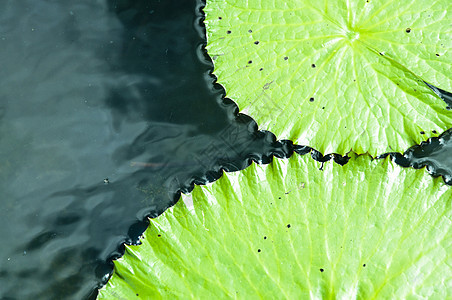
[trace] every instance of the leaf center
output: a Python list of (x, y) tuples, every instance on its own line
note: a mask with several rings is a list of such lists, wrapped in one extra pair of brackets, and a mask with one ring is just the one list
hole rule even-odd
[(360, 36), (359, 32), (350, 31), (346, 33), (347, 38), (351, 41), (349, 42), (353, 42), (358, 39), (359, 39)]
[(350, 43), (352, 44), (352, 43), (360, 38), (360, 32), (354, 28), (344, 28), (345, 34), (345, 36)]

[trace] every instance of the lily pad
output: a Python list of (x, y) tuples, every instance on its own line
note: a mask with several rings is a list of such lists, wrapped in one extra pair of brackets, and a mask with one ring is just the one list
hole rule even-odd
[(329, 161), (319, 170), (320, 164), (307, 156), (294, 155), (290, 159), (273, 161), (270, 165), (253, 165), (241, 172), (225, 173), (217, 182), (204, 186), (196, 186), (192, 194), (183, 196), (181, 201), (151, 222), (140, 246), (126, 246), (126, 254), (116, 261), (114, 275), (98, 295), (100, 299), (170, 298), (222, 299), (226, 298), (351, 299), (393, 299), (420, 298), (445, 299), (452, 294), (452, 212), (451, 208), (452, 192), (439, 178), (433, 179), (423, 170), (403, 169), (388, 160), (372, 160), (368, 155), (351, 158), (349, 163), (342, 167)]
[(438, 134), (452, 126), (452, 112), (447, 109), (445, 104), (425, 82), (448, 91), (452, 90), (451, 74), (452, 70), (452, 2), (448, 0), (425, 1), (421, 0), (406, 1), (378, 0), (326, 0), (322, 1), (298, 0), (279, 1), (267, 0), (208, 0), (206, 8), (207, 49), (215, 64), (214, 74), (225, 88), (228, 97), (236, 101), (241, 111), (253, 117), (262, 128), (274, 132), (278, 138), (289, 139), (298, 144), (310, 146), (324, 153), (336, 152), (343, 155), (351, 150), (357, 153), (369, 152), (372, 156), (393, 151), (402, 152), (411, 146)]

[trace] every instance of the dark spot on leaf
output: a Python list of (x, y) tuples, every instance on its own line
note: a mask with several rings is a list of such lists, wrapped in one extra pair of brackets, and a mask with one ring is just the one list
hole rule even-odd
[(158, 237), (161, 237), (160, 233), (159, 235), (158, 233)]
[(363, 264), (363, 267), (366, 267), (366, 264)]
[(265, 237), (264, 235), (264, 240), (267, 239), (266, 235)]
[(287, 55), (285, 58), (284, 56), (284, 60), (288, 60), (288, 59)]
[(251, 64), (252, 62), (252, 60), (250, 60), (249, 59), (248, 64)]
[(277, 199), (281, 199), (281, 197), (280, 197)]
[(384, 53), (382, 52), (378, 53), (382, 56), (384, 56)]
[(437, 131), (436, 130), (432, 130), (432, 133), (437, 134)]
[(261, 249), (258, 249), (258, 252), (261, 252)]
[(420, 134), (425, 134), (425, 132), (424, 131), (420, 131)]
[(311, 67), (314, 68), (317, 66), (314, 64), (312, 64)]
[(322, 109), (325, 109), (325, 107), (322, 107)]
[(418, 90), (414, 89), (415, 92)]
[(137, 296), (139, 296), (138, 292), (136, 295)]
[(222, 20), (222, 17), (218, 17), (219, 20)]
[(314, 97), (312, 97), (308, 100), (311, 102), (315, 101), (314, 100)]
[(435, 55), (439, 57), (440, 56), (437, 52)]
[(252, 33), (252, 30), (250, 29), (247, 31), (250, 33)]
[(406, 32), (409, 33), (411, 32), (411, 28), (406, 28)]
[(231, 34), (231, 31), (229, 30), (228, 29), (227, 34)]
[(321, 267), (320, 272), (324, 272), (324, 269), (322, 268)]
[(451, 107), (449, 106), (446, 107), (447, 110), (451, 110)]
[(260, 68), (259, 71), (262, 71), (263, 69), (264, 68)]
[(257, 45), (259, 44), (259, 41), (255, 41), (254, 44)]
[(292, 226), (289, 224), (288, 223), (287, 228), (290, 228)]

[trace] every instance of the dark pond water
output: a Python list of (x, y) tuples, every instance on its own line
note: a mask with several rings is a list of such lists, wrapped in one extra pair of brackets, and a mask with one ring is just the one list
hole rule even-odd
[[(193, 184), (217, 179), (221, 169), (236, 170), (246, 167), (252, 161), (269, 162), (273, 154), (280, 157), (290, 155), (295, 150), (302, 153), (310, 151), (305, 147), (294, 147), (287, 141), (277, 142), (273, 133), (257, 131), (255, 121), (244, 115), (237, 115), (237, 106), (229, 100), (223, 100), (224, 92), (211, 75), (212, 64), (203, 52), (202, 1), (190, 0), (89, 0), (67, 1), (41, 0), (2, 0), (0, 5), (0, 237), (3, 245), (0, 249), (0, 299), (83, 299), (95, 296), (95, 292), (112, 270), (111, 259), (120, 256), (122, 242), (135, 243), (147, 224), (142, 221), (146, 215), (157, 216), (176, 201), (180, 190), (189, 192)], [(448, 133), (402, 155), (393, 155), (402, 165), (418, 167), (428, 165), (429, 171), (452, 182), (452, 134)], [(323, 156), (313, 151), (313, 157), (321, 161)]]

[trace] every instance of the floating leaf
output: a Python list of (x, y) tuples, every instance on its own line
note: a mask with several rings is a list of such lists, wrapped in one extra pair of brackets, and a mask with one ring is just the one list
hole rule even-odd
[(100, 292), (100, 299), (175, 298), (222, 299), (226, 298), (351, 299), (390, 299), (420, 298), (443, 299), (452, 294), (452, 212), (451, 208), (452, 192), (439, 178), (433, 180), (424, 170), (402, 169), (388, 160), (371, 160), (369, 156), (354, 157), (343, 167), (331, 162), (324, 163), (323, 171), (319, 170), (320, 164), (307, 156), (295, 155), (289, 159), (273, 161), (270, 165), (253, 165), (241, 172), (225, 173), (217, 182), (204, 186), (196, 186), (193, 192), (157, 218), (152, 220), (140, 246), (126, 246), (125, 256), (116, 261), (113, 277)]
[(276, 1), (270, 0), (208, 0), (206, 7), (207, 49), (214, 62), (216, 75), (220, 84), (224, 85), (228, 97), (236, 101), (241, 111), (253, 117), (260, 126), (275, 133), (278, 138), (289, 139), (299, 144), (310, 146), (324, 153), (348, 153), (351, 149), (358, 153), (368, 152), (373, 155), (396, 151), (402, 152), (409, 147), (452, 127), (452, 112), (447, 110), (445, 104), (424, 82), (451, 91), (452, 57), (452, 2), (448, 0), (425, 1), (417, 0), (403, 2), (388, 0), (327, 0), (314, 2), (309, 0)]

